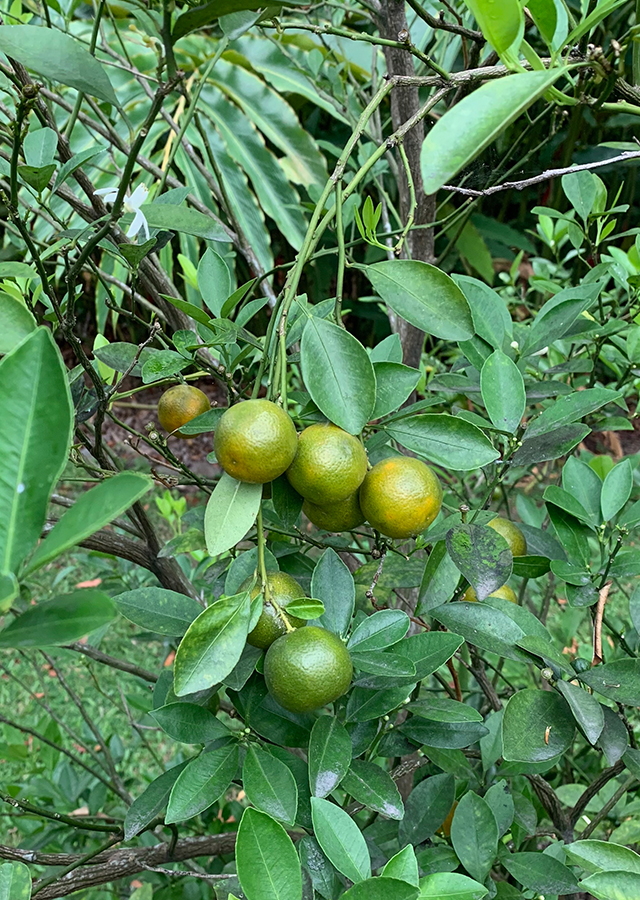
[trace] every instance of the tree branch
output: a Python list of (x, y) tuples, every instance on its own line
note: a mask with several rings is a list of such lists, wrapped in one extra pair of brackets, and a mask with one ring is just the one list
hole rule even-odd
[(158, 680), (158, 675), (132, 663), (116, 658), (104, 653), (96, 648), (87, 644), (83, 644), (78, 642), (69, 645), (65, 645), (63, 649), (73, 650), (95, 661), (117, 670), (122, 671), (140, 678), (152, 684)]
[(603, 771), (585, 790), (569, 813), (570, 823), (574, 826), (582, 815), (591, 799), (613, 778), (617, 777), (624, 769), (625, 765), (621, 759), (615, 765)]

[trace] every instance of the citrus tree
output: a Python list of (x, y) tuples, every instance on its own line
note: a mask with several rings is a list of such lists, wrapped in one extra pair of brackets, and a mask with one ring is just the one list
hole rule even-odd
[(573, 898), (636, 900), (640, 895), (637, 711), (640, 701), (640, 498), (634, 425), (640, 369), (640, 248), (634, 207), (640, 84), (636, 4), (622, 0), (482, 0), (448, 3), (391, 0), (313, 4), (216, 0), (199, 5), (174, 2), (16, 3), (2, 8), (0, 23), (0, 228), (0, 614), (1, 899), (121, 896), (276, 900), (500, 900)]

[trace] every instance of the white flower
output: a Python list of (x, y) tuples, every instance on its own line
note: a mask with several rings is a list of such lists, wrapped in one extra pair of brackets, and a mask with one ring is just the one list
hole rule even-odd
[[(146, 184), (140, 184), (133, 192), (125, 198), (124, 205), (125, 212), (134, 214), (133, 220), (127, 232), (127, 237), (132, 238), (136, 236), (142, 228), (145, 235), (145, 239), (149, 240), (149, 229), (147, 221), (143, 213), (140, 208), (146, 201), (149, 192)], [(103, 188), (95, 191), (96, 195), (104, 197), (105, 202), (112, 203), (116, 200), (118, 192), (118, 188)]]

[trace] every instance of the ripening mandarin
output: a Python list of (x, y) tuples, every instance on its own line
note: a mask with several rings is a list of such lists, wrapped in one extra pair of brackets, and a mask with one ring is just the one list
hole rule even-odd
[(211, 406), (207, 396), (200, 390), (193, 386), (185, 384), (178, 384), (165, 391), (159, 400), (157, 409), (159, 422), (163, 429), (169, 433), (173, 433), (181, 437), (192, 437), (182, 434), (179, 429), (198, 416), (210, 410)]
[(357, 491), (365, 476), (368, 464), (365, 450), (360, 440), (332, 423), (320, 423), (309, 426), (299, 436), (297, 453), (286, 474), (291, 485), (306, 500), (317, 505), (326, 506), (346, 499)]
[(262, 484), (269, 482), (280, 476), (291, 465), (297, 449), (297, 436), (294, 424), (287, 412), (271, 401), (260, 399), (254, 399), (240, 402), (231, 407), (222, 415), (215, 432), (214, 449), (217, 460), (227, 474), (239, 481)]
[(442, 503), (442, 488), (436, 475), (426, 464), (417, 459), (403, 456), (396, 456), (385, 459), (378, 463), (368, 472), (360, 489), (359, 499), (362, 511), (371, 526), (385, 536), (398, 539), (406, 539), (421, 533), (434, 521), (440, 511)]

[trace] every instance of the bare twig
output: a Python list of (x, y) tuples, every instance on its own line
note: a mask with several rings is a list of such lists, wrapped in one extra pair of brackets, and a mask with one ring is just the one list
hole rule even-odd
[(69, 645), (65, 645), (64, 649), (73, 650), (95, 661), (117, 670), (122, 671), (140, 678), (150, 683), (155, 683), (158, 679), (158, 675), (132, 663), (111, 656), (106, 654), (94, 647), (87, 644), (77, 642)]
[(595, 613), (593, 627), (593, 653), (592, 666), (596, 666), (603, 661), (602, 644), (602, 626), (605, 606), (612, 583), (610, 580), (599, 590), (599, 597)]

